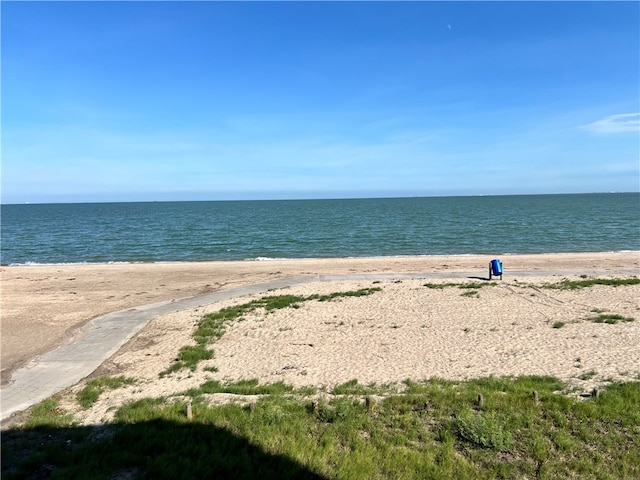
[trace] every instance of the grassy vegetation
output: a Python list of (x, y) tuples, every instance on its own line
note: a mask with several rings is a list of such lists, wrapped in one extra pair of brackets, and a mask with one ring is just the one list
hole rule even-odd
[(77, 395), (78, 403), (85, 409), (90, 408), (98, 399), (101, 394), (106, 390), (110, 390), (119, 388), (125, 385), (131, 385), (135, 383), (134, 379), (122, 376), (116, 377), (110, 377), (106, 376), (89, 380), (81, 391)]
[(358, 395), (362, 396), (367, 395), (378, 395), (387, 394), (395, 390), (394, 385), (383, 385), (379, 386), (374, 384), (364, 385), (360, 384), (357, 379), (353, 379), (342, 384), (335, 386), (330, 392), (334, 395)]
[(566, 279), (560, 282), (552, 284), (547, 284), (543, 286), (543, 288), (565, 290), (573, 290), (591, 287), (595, 285), (599, 285), (612, 286), (616, 287), (621, 286), (635, 285), (640, 284), (640, 278), (632, 277), (633, 278), (619, 279), (604, 279), (600, 278), (577, 280), (570, 280)]
[[(401, 394), (386, 387), (364, 386), (353, 380), (333, 389), (344, 393), (320, 398), (315, 402), (283, 384), (260, 385), (255, 381), (224, 386), (211, 381), (178, 402), (167, 399), (145, 399), (120, 408), (112, 425), (98, 428), (64, 426), (57, 411), (49, 424), (43, 421), (2, 432), (2, 478), (72, 478), (85, 479), (134, 478), (308, 478), (375, 479), (452, 478), (471, 479), (516, 478), (590, 478), (619, 479), (640, 477), (640, 382), (613, 384), (588, 399), (577, 399), (558, 393), (567, 387), (551, 377), (490, 378), (459, 382), (434, 379), (422, 382), (406, 381)], [(224, 390), (245, 393), (261, 392), (264, 396), (250, 408), (234, 404), (209, 407), (201, 393)], [(372, 409), (366, 407), (361, 394), (382, 394)], [(190, 398), (194, 418), (186, 419), (185, 403)], [(44, 410), (56, 409), (50, 403)]]
[(597, 323), (615, 324), (619, 322), (631, 322), (636, 319), (629, 317), (625, 317), (621, 315), (617, 314), (600, 314), (594, 317), (591, 317), (587, 320)]
[(291, 386), (280, 382), (264, 385), (260, 385), (257, 379), (243, 380), (232, 383), (223, 384), (218, 381), (209, 381), (202, 385), (197, 389), (192, 389), (184, 393), (191, 397), (197, 397), (204, 394), (225, 393), (240, 395), (281, 395), (287, 393), (292, 393), (295, 389)]
[(562, 321), (555, 321), (552, 326), (554, 329), (558, 329), (561, 328), (566, 325), (566, 323)]
[[(564, 290), (573, 290), (590, 287), (597, 285), (614, 286), (614, 287), (640, 284), (640, 278), (634, 277), (623, 279), (610, 279), (596, 278), (590, 279), (583, 275), (581, 280), (572, 280), (566, 279), (559, 282), (542, 285), (542, 288)], [(456, 287), (464, 289), (479, 289), (485, 287), (498, 285), (494, 282), (479, 282), (457, 283), (446, 282), (448, 283), (426, 283), (424, 286), (431, 289), (442, 289), (450, 287)]]
[(466, 297), (479, 297), (479, 292), (476, 290), (468, 290), (461, 294), (461, 296)]
[(456, 414), (455, 420), (453, 424), (455, 432), (459, 438), (475, 446), (500, 451), (508, 451), (513, 448), (514, 444), (513, 434), (509, 431), (508, 426), (504, 424), (504, 420), (495, 414), (477, 415), (469, 406)]
[(358, 289), (354, 291), (336, 292), (326, 295), (317, 294), (306, 296), (287, 295), (267, 296), (241, 305), (224, 308), (217, 312), (205, 315), (200, 321), (193, 335), (197, 344), (193, 346), (186, 346), (181, 348), (175, 362), (160, 375), (164, 376), (186, 368), (195, 370), (200, 361), (212, 359), (215, 352), (207, 347), (217, 340), (224, 334), (226, 325), (235, 321), (241, 321), (245, 315), (262, 308), (268, 313), (274, 310), (286, 308), (299, 308), (302, 302), (314, 300), (322, 302), (334, 300), (343, 297), (357, 297), (369, 295), (382, 290), (380, 287)]
[(427, 283), (422, 286), (432, 289), (442, 289), (450, 287), (456, 287), (467, 290), (460, 296), (467, 297), (472, 297), (476, 298), (480, 296), (478, 290), (485, 287), (496, 286), (496, 282), (468, 282), (464, 283)]
[(594, 370), (589, 370), (591, 371), (585, 372), (577, 377), (580, 379), (585, 381), (594, 378), (597, 374), (598, 373)]
[(471, 289), (475, 290), (486, 287), (493, 286), (497, 286), (496, 282), (469, 282), (465, 283), (427, 283), (422, 286), (432, 289), (442, 289), (450, 287), (457, 287), (463, 289)]
[(474, 290), (497, 285), (496, 282), (472, 282), (470, 283), (463, 283), (458, 285), (459, 288), (464, 289), (474, 289)]
[(212, 359), (214, 355), (214, 351), (201, 344), (193, 346), (185, 346), (180, 349), (177, 359), (168, 369), (160, 374), (161, 377), (174, 372), (187, 368), (195, 370), (200, 361)]
[[(591, 287), (595, 285), (614, 286), (614, 287), (640, 284), (640, 278), (635, 277), (623, 279), (612, 279), (594, 278), (590, 279), (585, 275), (580, 275), (581, 280), (571, 280), (565, 279), (560, 282), (551, 284), (545, 284), (541, 286), (542, 288), (562, 290), (573, 290)], [(443, 289), (451, 287), (456, 287), (468, 290), (460, 295), (466, 297), (479, 297), (478, 290), (485, 287), (498, 285), (496, 282), (473, 282), (457, 283), (447, 282), (445, 283), (426, 283), (422, 286), (432, 289)], [(597, 323), (615, 323), (618, 321), (634, 321), (634, 318), (624, 317), (617, 315), (598, 315), (600, 316), (588, 319)], [(561, 328), (567, 323), (563, 322), (554, 322), (553, 328)], [(593, 312), (600, 313), (599, 309)]]
[(423, 286), (430, 289), (443, 289), (449, 287), (455, 287), (459, 285), (460, 284), (452, 283), (425, 283)]
[(25, 427), (28, 429), (36, 428), (41, 426), (58, 427), (63, 427), (72, 425), (73, 421), (73, 416), (69, 414), (60, 408), (58, 398), (52, 397), (36, 405), (32, 408), (28, 417), (25, 423)]
[[(582, 280), (571, 280), (565, 279), (560, 282), (541, 285), (544, 289), (573, 290), (590, 287), (597, 285), (614, 286), (614, 287), (640, 284), (640, 278), (635, 277), (623, 279), (608, 279), (598, 278), (588, 279), (585, 275), (581, 275)], [(445, 283), (427, 283), (422, 286), (432, 289), (442, 289), (452, 287), (456, 287), (464, 289), (479, 289), (485, 287), (498, 285), (496, 282), (476, 282), (456, 283), (449, 282)]]

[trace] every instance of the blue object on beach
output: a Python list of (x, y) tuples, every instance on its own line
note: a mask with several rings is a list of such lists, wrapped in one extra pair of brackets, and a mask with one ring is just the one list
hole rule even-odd
[(493, 276), (500, 276), (500, 279), (502, 279), (503, 272), (502, 263), (499, 259), (495, 259), (490, 262), (489, 277), (490, 280)]

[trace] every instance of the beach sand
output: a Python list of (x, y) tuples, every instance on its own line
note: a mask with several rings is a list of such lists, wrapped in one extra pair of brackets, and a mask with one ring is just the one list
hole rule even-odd
[[(39, 355), (73, 339), (74, 330), (101, 314), (165, 300), (196, 296), (215, 291), (287, 277), (306, 276), (319, 280), (268, 293), (305, 295), (341, 292), (373, 287), (382, 289), (368, 296), (340, 298), (330, 302), (307, 301), (296, 307), (267, 313), (258, 311), (229, 326), (224, 336), (212, 346), (216, 358), (202, 363), (195, 372), (183, 371), (159, 379), (159, 373), (170, 367), (181, 347), (193, 344), (192, 331), (203, 314), (258, 298), (254, 295), (155, 318), (92, 375), (123, 375), (136, 379), (136, 385), (107, 393), (93, 408), (83, 413), (83, 423), (106, 421), (113, 406), (143, 396), (171, 395), (211, 380), (231, 381), (256, 378), (263, 382), (283, 381), (296, 386), (331, 386), (355, 379), (362, 383), (390, 383), (434, 377), (461, 379), (493, 375), (551, 375), (586, 387), (612, 379), (637, 379), (640, 370), (640, 286), (595, 286), (578, 290), (553, 290), (542, 287), (566, 278), (577, 279), (584, 275), (601, 278), (627, 278), (640, 275), (640, 253), (634, 252), (502, 256), (505, 276), (493, 286), (467, 290), (454, 286), (438, 289), (424, 287), (425, 283), (477, 283), (488, 276), (489, 256), (447, 256), (187, 263), (35, 266), (9, 266), (2, 271), (2, 380), (5, 385), (14, 369), (36, 362)], [(612, 325), (588, 322), (596, 310), (637, 319)], [(418, 274), (416, 278), (395, 279), (394, 274)], [(370, 274), (353, 279), (332, 276)], [(565, 322), (563, 328), (553, 328), (555, 322)]]

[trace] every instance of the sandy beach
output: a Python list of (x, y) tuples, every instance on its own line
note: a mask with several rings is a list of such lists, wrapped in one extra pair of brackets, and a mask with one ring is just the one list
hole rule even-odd
[[(282, 381), (298, 386), (334, 385), (356, 378), (362, 383), (385, 383), (434, 377), (457, 379), (493, 375), (551, 375), (578, 382), (638, 378), (640, 364), (640, 286), (597, 286), (576, 290), (549, 290), (543, 285), (586, 276), (602, 278), (628, 278), (640, 274), (639, 252), (502, 256), (505, 274), (496, 284), (474, 290), (450, 286), (442, 289), (425, 287), (426, 283), (477, 283), (488, 277), (489, 256), (413, 257), (151, 264), (11, 266), (2, 270), (2, 382), (8, 383), (14, 370), (37, 361), (39, 355), (74, 339), (74, 331), (91, 319), (106, 313), (160, 301), (193, 296), (279, 278), (303, 276), (318, 280), (272, 293), (301, 295), (324, 294), (368, 288), (381, 289), (365, 297), (342, 298), (329, 302), (305, 301), (299, 306), (269, 313), (257, 312), (227, 328), (225, 335), (212, 346), (216, 358), (202, 363), (196, 372), (179, 372), (159, 380), (159, 374), (170, 366), (182, 346), (193, 344), (192, 332), (201, 316), (229, 305), (246, 303), (255, 297), (249, 296), (156, 318), (94, 374), (122, 374), (136, 379), (138, 385), (109, 395), (87, 421), (99, 421), (110, 406), (137, 395), (164, 395), (178, 392), (212, 379), (227, 381), (255, 378), (265, 382)], [(595, 311), (617, 314), (638, 320), (609, 325), (589, 322)], [(394, 274), (417, 274), (415, 278), (395, 279)], [(563, 328), (552, 328), (555, 322), (565, 322)]]

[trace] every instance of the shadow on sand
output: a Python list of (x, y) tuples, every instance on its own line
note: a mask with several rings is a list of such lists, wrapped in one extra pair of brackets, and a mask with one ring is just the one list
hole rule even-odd
[(290, 458), (271, 454), (226, 430), (214, 426), (195, 423), (181, 423), (162, 420), (155, 420), (139, 423), (89, 427), (38, 427), (30, 429), (10, 429), (2, 432), (2, 480), (19, 479), (71, 478), (78, 479), (124, 479), (135, 478), (164, 479), (319, 479), (326, 478), (309, 470)]

